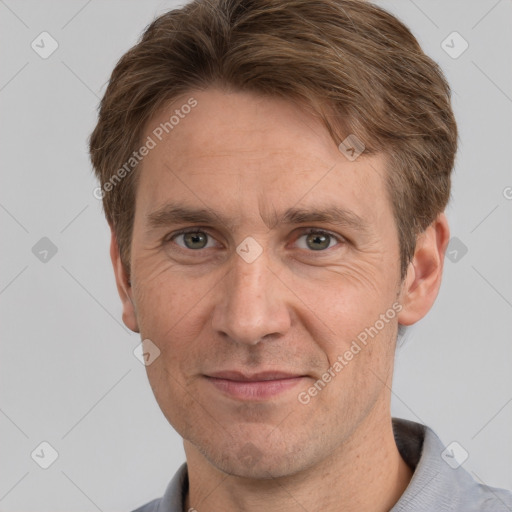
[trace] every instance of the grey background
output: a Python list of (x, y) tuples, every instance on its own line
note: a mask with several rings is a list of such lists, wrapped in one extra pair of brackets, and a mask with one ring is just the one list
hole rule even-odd
[[(2, 185), (0, 189), (1, 253), (0, 296), (1, 317), (0, 388), (0, 511), (128, 511), (160, 495), (184, 458), (181, 440), (166, 421), (153, 397), (143, 365), (132, 354), (140, 339), (124, 327), (108, 253), (109, 234), (99, 201), (93, 197), (94, 182), (85, 143), (96, 121), (96, 108), (114, 64), (134, 43), (152, 18), (178, 4), (168, 1), (38, 1), (0, 0), (0, 84)], [(495, 486), (512, 488), (512, 345), (512, 214), (512, 174), (509, 154), (512, 122), (511, 1), (402, 1), (379, 2), (410, 26), (427, 53), (441, 65), (454, 91), (453, 102), (460, 129), (460, 145), (454, 177), (452, 199), (447, 211), (453, 236), (451, 261), (447, 259), (443, 284), (436, 304), (426, 318), (411, 329), (397, 353), (392, 414), (426, 423), (448, 444), (456, 440), (470, 455), (463, 465), (479, 480)], [(42, 31), (48, 31), (60, 46), (48, 59), (42, 59), (30, 46)], [(49, 442), (60, 454), (48, 469), (42, 469), (30, 456), (43, 440)], [(455, 30), (470, 44), (468, 50), (454, 60), (440, 45)], [(36, 257), (43, 237), (49, 238), (58, 251), (46, 254), (46, 263)]]

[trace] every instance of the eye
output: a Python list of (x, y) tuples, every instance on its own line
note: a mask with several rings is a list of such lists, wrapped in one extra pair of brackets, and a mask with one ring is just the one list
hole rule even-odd
[[(300, 249), (304, 249), (310, 251), (324, 251), (344, 242), (343, 237), (321, 230), (311, 228), (304, 232), (297, 238), (295, 243)], [(216, 246), (215, 239), (205, 231), (194, 227), (193, 229), (183, 230), (176, 233), (166, 239), (166, 242), (173, 242), (181, 248), (186, 250), (197, 251), (204, 249), (212, 248)]]
[(342, 242), (341, 238), (325, 231), (310, 229), (305, 233), (298, 237), (296, 242), (299, 248), (303, 249), (307, 249), (315, 251), (322, 251), (330, 248)]
[(173, 235), (173, 236), (169, 238), (169, 241), (173, 241), (177, 243), (177, 245), (185, 249), (194, 250), (210, 248), (215, 246), (213, 238), (209, 236), (206, 232), (196, 229), (192, 230), (182, 231)]

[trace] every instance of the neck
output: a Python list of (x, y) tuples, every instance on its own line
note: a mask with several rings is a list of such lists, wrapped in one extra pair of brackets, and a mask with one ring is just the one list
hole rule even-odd
[(412, 476), (412, 471), (402, 459), (396, 446), (392, 429), (391, 419), (388, 413), (384, 420), (377, 423), (369, 415), (350, 437), (334, 450), (330, 456), (319, 464), (306, 468), (295, 474), (277, 478), (263, 479), (250, 479), (226, 474), (210, 464), (192, 444), (185, 440), (189, 483), (189, 492), (186, 499), (185, 511), (212, 512), (221, 510), (227, 512), (254, 512), (264, 510), (268, 512), (294, 512), (298, 509), (328, 512), (348, 512), (357, 511), (388, 512), (404, 492)]

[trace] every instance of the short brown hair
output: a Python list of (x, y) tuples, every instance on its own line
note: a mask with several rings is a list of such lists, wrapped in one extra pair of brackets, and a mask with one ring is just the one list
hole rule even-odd
[[(139, 42), (121, 58), (114, 69), (99, 109), (99, 120), (90, 138), (90, 153), (95, 172), (103, 188), (140, 145), (145, 124), (165, 104), (183, 94), (217, 84), (234, 91), (247, 91), (301, 102), (319, 116), (337, 145), (349, 134), (354, 134), (365, 143), (365, 155), (381, 152), (387, 155), (387, 189), (392, 205), (399, 236), (402, 280), (414, 253), (417, 235), (426, 229), (445, 208), (450, 197), (451, 175), (457, 144), (457, 129), (450, 103), (450, 89), (438, 65), (424, 54), (414, 36), (399, 20), (379, 7), (362, 0), (195, 0), (180, 9), (170, 11), (155, 19), (146, 29)], [(117, 237), (123, 262), (129, 274), (130, 248), (135, 206), (136, 172), (130, 172), (102, 195), (105, 214)]]

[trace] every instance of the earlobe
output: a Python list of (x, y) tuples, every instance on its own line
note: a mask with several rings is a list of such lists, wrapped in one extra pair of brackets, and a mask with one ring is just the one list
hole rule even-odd
[(139, 330), (135, 306), (133, 298), (131, 283), (130, 279), (122, 262), (119, 248), (116, 236), (112, 227), (111, 228), (111, 237), (110, 254), (114, 271), (116, 283), (119, 295), (121, 299), (123, 310), (123, 322), (129, 329), (135, 332), (140, 332)]
[(438, 294), (441, 285), (445, 251), (449, 240), (449, 227), (445, 214), (441, 212), (436, 219), (422, 234), (418, 236), (414, 256), (409, 266), (406, 278), (402, 286), (401, 297), (402, 310), (398, 316), (398, 323), (404, 325), (412, 325), (425, 316), (431, 308)]

